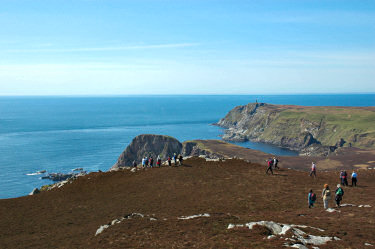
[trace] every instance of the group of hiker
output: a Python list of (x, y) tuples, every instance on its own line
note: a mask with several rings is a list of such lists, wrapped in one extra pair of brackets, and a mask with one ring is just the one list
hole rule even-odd
[[(324, 184), (324, 187), (322, 191), (321, 197), (322, 197), (324, 209), (328, 209), (328, 205), (333, 195), (331, 192), (331, 191), (328, 184)], [(337, 184), (337, 187), (334, 193), (334, 194), (336, 205), (339, 209), (344, 193), (344, 191), (340, 184)], [(308, 194), (308, 207), (310, 208), (314, 207), (314, 205), (316, 201), (317, 198), (315, 193), (314, 193), (312, 189), (311, 189)]]
[[(339, 209), (344, 193), (344, 191), (342, 187), (343, 186), (349, 186), (348, 183), (348, 175), (346, 171), (345, 170), (341, 170), (340, 175), (340, 180), (341, 184), (337, 184), (337, 187), (334, 193), (332, 195), (328, 184), (325, 184), (322, 192), (321, 196), (323, 200), (324, 209), (328, 209), (328, 205), (329, 201), (334, 194), (336, 205)], [(308, 194), (308, 207), (310, 208), (314, 207), (314, 204), (316, 200), (316, 195), (313, 191), (312, 189), (311, 189)], [(351, 175), (351, 186), (357, 186), (357, 174), (354, 170)], [(316, 165), (313, 161), (312, 164), (310, 175), (316, 177)]]
[[(340, 204), (343, 198), (344, 193), (343, 186), (348, 186), (348, 175), (345, 170), (341, 170), (340, 175), (340, 183), (342, 184), (338, 184), (336, 189), (332, 194), (328, 184), (324, 184), (324, 187), (322, 191), (321, 197), (323, 201), (324, 209), (328, 209), (328, 204), (332, 197), (330, 196), (334, 196), (335, 202), (337, 207), (340, 207)], [(266, 175), (270, 171), (273, 175), (273, 169), (279, 168), (278, 165), (279, 160), (275, 157), (266, 160), (267, 166)], [(318, 198), (311, 188), (308, 194), (308, 207), (310, 208), (314, 207), (314, 204)], [(351, 186), (357, 186), (357, 174), (354, 170), (351, 175)], [(315, 161), (311, 165), (311, 170), (309, 176), (316, 178), (316, 173), (317, 169)]]
[[(348, 179), (347, 172), (344, 170), (343, 169), (340, 173), (340, 180), (342, 185), (344, 186), (348, 186), (348, 181), (347, 177)], [(351, 185), (352, 187), (357, 185), (357, 174), (354, 170), (351, 175)]]
[[(183, 165), (183, 156), (180, 154), (177, 156), (175, 152), (172, 157), (170, 156), (167, 157), (167, 160), (168, 166), (172, 166), (172, 159), (175, 167), (176, 166)], [(149, 157), (145, 156), (142, 158), (141, 163), (142, 167), (145, 168), (149, 167), (152, 168), (154, 167), (154, 160), (151, 154)], [(158, 155), (156, 161), (156, 167), (161, 167), (162, 163), (162, 160), (160, 155)], [(137, 167), (138, 165), (136, 161), (134, 159), (133, 163), (133, 167)]]
[(272, 170), (273, 166), (276, 170), (276, 168), (279, 169), (278, 164), (279, 160), (275, 157), (271, 158), (268, 158), (270, 159), (266, 160), (268, 168), (267, 167), (266, 174), (268, 174), (269, 170), (273, 176), (273, 168)]

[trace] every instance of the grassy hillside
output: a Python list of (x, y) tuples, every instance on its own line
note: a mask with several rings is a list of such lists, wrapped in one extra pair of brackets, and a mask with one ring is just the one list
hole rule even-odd
[[(288, 124), (287, 127), (286, 133), (295, 133), (301, 130), (304, 126), (301, 121), (308, 121), (313, 124), (319, 126), (319, 128), (314, 137), (324, 145), (334, 145), (342, 138), (347, 142), (343, 145), (348, 147), (350, 142), (353, 147), (364, 148), (375, 148), (375, 109), (357, 108), (320, 107), (308, 107), (304, 108), (290, 108), (282, 110), (279, 114), (278, 119), (275, 120), (275, 128), (281, 124)], [(270, 126), (270, 130), (272, 130), (274, 126)], [(308, 129), (309, 126), (305, 125)]]
[[(375, 170), (359, 170), (359, 186), (355, 188), (345, 187), (344, 203), (355, 204), (330, 213), (323, 210), (320, 192), (326, 182), (333, 188), (337, 184), (338, 172), (319, 172), (317, 179), (309, 177), (307, 172), (288, 170), (286, 165), (274, 175), (266, 175), (264, 166), (248, 163), (238, 160), (227, 160), (223, 162), (209, 162), (202, 159), (193, 158), (186, 161), (183, 167), (166, 167), (142, 170), (133, 173), (129, 170), (103, 173), (92, 173), (60, 188), (32, 196), (28, 196), (14, 199), (0, 200), (0, 248), (282, 248), (289, 234), (267, 239), (271, 232), (263, 227), (256, 227), (252, 230), (241, 228), (228, 229), (229, 224), (243, 224), (248, 222), (267, 221), (316, 227), (325, 231), (308, 228), (300, 228), (305, 232), (318, 236), (339, 237), (340, 241), (332, 241), (317, 247), (322, 248), (364, 248), (365, 243), (375, 244), (374, 233), (375, 219), (375, 199), (372, 193), (375, 191)], [(307, 193), (311, 188), (317, 193), (318, 198), (314, 210), (307, 207)], [(98, 228), (117, 219), (123, 219), (120, 223), (114, 223), (95, 237)], [(181, 218), (205, 213), (209, 215), (188, 219)], [(372, 207), (359, 207), (359, 205), (369, 205)], [(329, 207), (333, 207), (332, 200)]]
[(224, 138), (231, 140), (241, 139), (245, 138), (258, 141), (270, 143), (280, 146), (300, 150), (314, 143), (323, 146), (356, 147), (364, 149), (375, 149), (375, 107), (314, 107), (259, 104), (247, 104), (249, 105), (237, 107), (230, 111), (225, 118), (219, 121), (219, 125), (231, 129), (226, 131)]

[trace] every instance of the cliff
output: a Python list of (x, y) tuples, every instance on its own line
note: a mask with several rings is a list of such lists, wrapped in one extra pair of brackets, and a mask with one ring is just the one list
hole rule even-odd
[(327, 155), (341, 147), (357, 147), (363, 149), (375, 149), (375, 107), (316, 107), (281, 105), (274, 105), (262, 103), (251, 103), (247, 105), (235, 107), (222, 119), (216, 124), (227, 129), (223, 137), (224, 140), (237, 141), (246, 141), (248, 140), (267, 143), (294, 150), (299, 151), (301, 155)]
[(162, 159), (168, 156), (172, 156), (174, 153), (179, 154), (182, 149), (182, 144), (178, 140), (170, 136), (147, 134), (136, 136), (118, 158), (117, 162), (113, 165), (111, 169), (115, 169), (119, 167), (131, 166), (134, 160), (135, 160), (137, 164), (140, 164), (143, 157), (145, 156), (149, 157), (150, 155), (156, 160), (157, 156), (160, 155)]
[(222, 144), (227, 144), (227, 146), (238, 147), (238, 146), (231, 145), (224, 142), (213, 140), (196, 140), (186, 141), (182, 143), (170, 136), (149, 134), (137, 135), (121, 154), (115, 164), (111, 168), (111, 170), (116, 170), (121, 167), (132, 166), (133, 160), (139, 165), (144, 156), (152, 156), (155, 160), (159, 154), (162, 160), (166, 160), (168, 156), (172, 157), (174, 153), (183, 155), (184, 157), (205, 155), (203, 156), (216, 159), (226, 157), (223, 153), (214, 151), (218, 148), (212, 145), (217, 143)]

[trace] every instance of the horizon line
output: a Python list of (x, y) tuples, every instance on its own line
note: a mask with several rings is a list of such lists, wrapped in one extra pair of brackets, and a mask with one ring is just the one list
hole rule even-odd
[(34, 94), (25, 95), (27, 94), (15, 95), (0, 95), (0, 97), (127, 97), (148, 96), (153, 96), (158, 97), (169, 96), (167, 97), (174, 96), (257, 96), (261, 95), (268, 96), (273, 96), (304, 95), (349, 95), (347, 94), (356, 95), (375, 95), (375, 92), (347, 92), (337, 93), (317, 92), (315, 93), (255, 93), (233, 94), (217, 94), (203, 93), (183, 94), (179, 93), (173, 94), (38, 94), (32, 95)]

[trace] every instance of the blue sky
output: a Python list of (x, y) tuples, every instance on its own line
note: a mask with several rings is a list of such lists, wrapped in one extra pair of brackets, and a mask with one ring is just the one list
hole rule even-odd
[(152, 94), (263, 94), (375, 92), (375, 1), (362, 1), (298, 0), (294, 1), (272, 0), (253, 1), (141, 0), (132, 1), (108, 0), (0, 0), (0, 95), (103, 95)]

